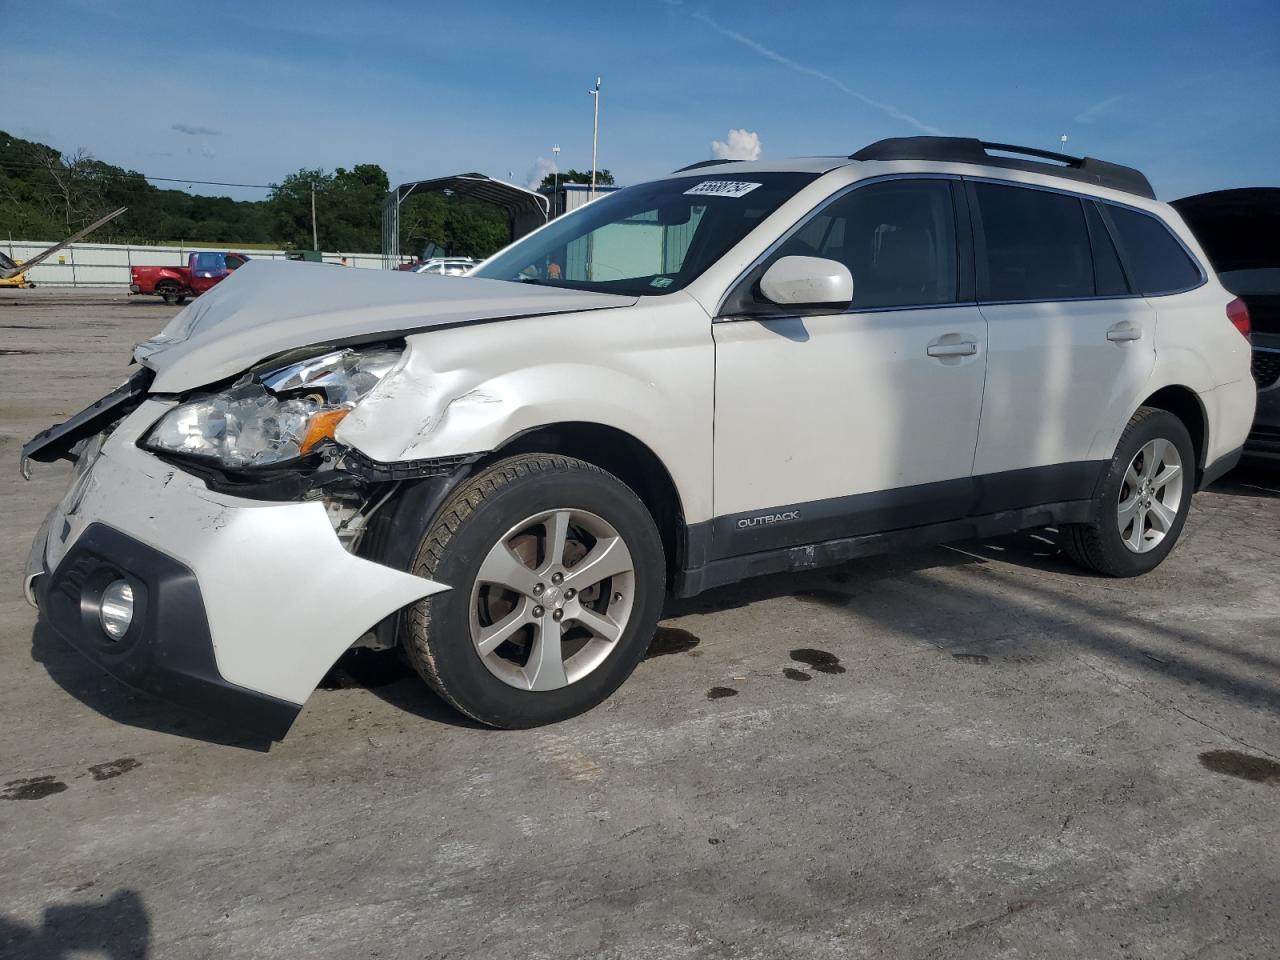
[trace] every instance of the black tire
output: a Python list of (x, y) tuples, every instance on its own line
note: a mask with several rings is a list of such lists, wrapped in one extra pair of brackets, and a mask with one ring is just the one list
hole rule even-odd
[(156, 288), (156, 292), (161, 296), (164, 303), (171, 304), (176, 300), (177, 296), (176, 288), (171, 285), (163, 285)]
[[(416, 603), (402, 620), (400, 640), (411, 665), (442, 698), (470, 718), (497, 728), (523, 728), (552, 723), (580, 714), (606, 699), (628, 677), (645, 654), (661, 612), (665, 590), (665, 562), (661, 539), (650, 513), (632, 490), (611, 474), (584, 462), (559, 455), (527, 454), (499, 461), (465, 483), (428, 523), (411, 567), (412, 573), (449, 585), (452, 589)], [(625, 541), (634, 565), (634, 596), (625, 628), (604, 661), (580, 679), (553, 691), (521, 690), (496, 677), (485, 664), (471, 637), (472, 591), (485, 556), (515, 524), (542, 511), (563, 509), (587, 511), (607, 521)]]
[[(1196, 478), (1196, 463), (1193, 443), (1186, 427), (1178, 417), (1160, 408), (1142, 407), (1133, 416), (1123, 432), (1116, 451), (1095, 496), (1092, 521), (1086, 524), (1067, 524), (1060, 527), (1064, 552), (1079, 566), (1111, 577), (1134, 577), (1148, 572), (1158, 566), (1175, 546), (1188, 516)], [(1126, 546), (1116, 516), (1126, 471), (1140, 450), (1149, 442), (1161, 438), (1176, 446), (1182, 465), (1182, 488), (1175, 518), (1162, 540), (1148, 552), (1138, 553)]]
[(176, 296), (175, 301), (177, 305), (184, 305), (188, 298), (185, 294), (180, 294)]

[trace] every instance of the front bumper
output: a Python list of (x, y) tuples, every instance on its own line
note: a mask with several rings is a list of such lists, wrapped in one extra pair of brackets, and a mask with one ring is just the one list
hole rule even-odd
[[(99, 666), (133, 686), (276, 737), (281, 736), (336, 658), (378, 621), (445, 586), (351, 555), (341, 546), (321, 502), (271, 503), (221, 495), (137, 447), (137, 440), (171, 404), (148, 399), (123, 421), (104, 443), (88, 443), (69, 492), (46, 520), (32, 549), (24, 585), (56, 631)], [(96, 601), (109, 579), (129, 579), (137, 597), (134, 623), (119, 644), (108, 640), (98, 624)]]

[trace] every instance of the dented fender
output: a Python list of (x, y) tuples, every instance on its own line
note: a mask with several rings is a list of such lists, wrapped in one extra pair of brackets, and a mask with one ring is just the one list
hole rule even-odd
[(648, 446), (667, 465), (690, 523), (710, 518), (714, 354), (709, 317), (695, 301), (681, 294), (645, 301), (633, 307), (511, 320), (502, 323), (435, 330), (409, 336), (404, 357), (340, 424), (334, 439), (380, 462), (414, 461), (493, 451), (531, 429), (564, 422), (589, 422), (619, 429)]

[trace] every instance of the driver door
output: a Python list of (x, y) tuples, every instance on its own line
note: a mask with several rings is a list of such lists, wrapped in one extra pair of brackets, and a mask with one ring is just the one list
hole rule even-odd
[(191, 289), (197, 294), (205, 292), (217, 283), (226, 274), (226, 265), (224, 253), (199, 253), (194, 255), (194, 259), (191, 270)]
[[(716, 350), (714, 461), (714, 554), (731, 556), (944, 521), (964, 516), (969, 506), (986, 360), (986, 323), (973, 300), (971, 251), (956, 240), (968, 233), (959, 183), (946, 178), (896, 178), (853, 187), (813, 213), (731, 293), (713, 327)], [(855, 294), (848, 309), (784, 310), (763, 301), (758, 280), (772, 262), (789, 254), (824, 257), (845, 263), (853, 277)]]

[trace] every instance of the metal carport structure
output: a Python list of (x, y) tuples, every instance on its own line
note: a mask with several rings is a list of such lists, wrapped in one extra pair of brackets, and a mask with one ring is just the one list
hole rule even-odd
[(388, 193), (384, 203), (382, 223), (382, 251), (384, 268), (395, 269), (400, 260), (400, 206), (413, 193), (437, 192), (476, 200), (497, 206), (507, 213), (509, 239), (513, 241), (546, 223), (549, 216), (549, 201), (545, 195), (473, 172), (404, 183)]

